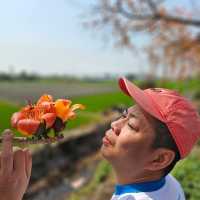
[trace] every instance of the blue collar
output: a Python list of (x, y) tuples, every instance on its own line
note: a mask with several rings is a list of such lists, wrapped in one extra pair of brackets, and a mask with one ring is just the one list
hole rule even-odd
[(115, 187), (115, 193), (113, 194), (117, 195), (120, 195), (126, 193), (133, 193), (146, 192), (150, 192), (160, 189), (165, 183), (165, 177), (161, 178), (161, 179), (154, 181), (139, 183), (137, 183), (121, 185), (117, 184)]

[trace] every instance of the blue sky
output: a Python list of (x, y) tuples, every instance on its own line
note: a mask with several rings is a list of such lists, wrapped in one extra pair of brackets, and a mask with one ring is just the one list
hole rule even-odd
[(81, 14), (88, 13), (89, 6), (94, 0), (28, 0), (0, 0), (0, 71), (5, 71), (14, 70), (15, 73), (23, 70), (45, 74), (50, 74), (55, 73), (59, 74), (88, 75), (100, 75), (105, 73), (122, 74), (129, 72), (142, 72), (146, 70), (145, 66), (146, 62), (142, 63), (138, 57), (139, 56), (124, 50), (118, 50), (109, 45), (104, 45), (102, 38), (102, 34), (94, 31), (85, 29), (82, 24), (82, 19)]

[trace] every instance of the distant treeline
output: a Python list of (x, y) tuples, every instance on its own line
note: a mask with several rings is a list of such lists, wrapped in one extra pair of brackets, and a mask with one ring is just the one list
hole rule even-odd
[(36, 80), (41, 79), (41, 78), (38, 74), (32, 73), (28, 73), (24, 71), (21, 72), (17, 74), (8, 73), (4, 72), (0, 72), (0, 81), (7, 81), (22, 80), (31, 80), (29, 81)]
[[(57, 80), (80, 81), (95, 82), (112, 80), (116, 80), (116, 77), (118, 76), (114, 75), (106, 74), (99, 77), (95, 76), (86, 76), (78, 77), (70, 75), (42, 75), (35, 73), (28, 73), (25, 71), (23, 71), (19, 73), (14, 73), (0, 72), (0, 81), (18, 81), (22, 80), (29, 81), (34, 81), (43, 79), (50, 80)], [(131, 80), (135, 79), (138, 77), (134, 74), (127, 74), (126, 77)]]

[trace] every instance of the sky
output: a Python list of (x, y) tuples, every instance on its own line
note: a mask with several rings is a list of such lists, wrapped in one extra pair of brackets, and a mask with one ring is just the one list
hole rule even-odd
[[(67, 74), (80, 76), (85, 75), (102, 75), (107, 73), (114, 74), (139, 73), (145, 72), (147, 63), (138, 55), (125, 50), (116, 49), (112, 45), (103, 43), (102, 34), (83, 27), (83, 16), (88, 13), (91, 4), (95, 0), (16, 0), (0, 0), (0, 71), (17, 73), (23, 70), (36, 73), (44, 74)], [(140, 37), (137, 42), (144, 42)]]

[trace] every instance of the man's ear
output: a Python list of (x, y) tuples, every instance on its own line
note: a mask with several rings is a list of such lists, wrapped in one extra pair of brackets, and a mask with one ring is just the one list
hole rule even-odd
[(149, 161), (148, 162), (145, 167), (145, 169), (152, 171), (156, 171), (161, 170), (165, 168), (171, 164), (175, 157), (175, 152), (172, 150), (164, 148), (159, 148), (155, 150), (152, 154)]

